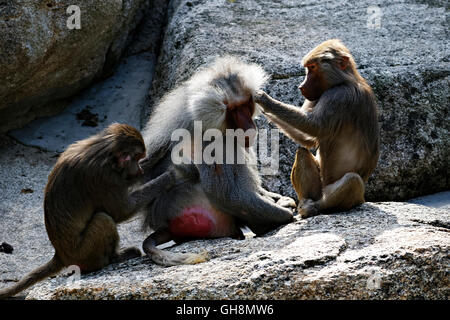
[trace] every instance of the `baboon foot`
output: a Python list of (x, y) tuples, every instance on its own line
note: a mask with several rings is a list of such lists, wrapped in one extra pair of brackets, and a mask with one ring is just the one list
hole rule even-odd
[(320, 212), (316, 203), (311, 199), (302, 199), (299, 203), (297, 210), (298, 212), (302, 218), (306, 218), (318, 215), (320, 214)]
[(142, 255), (141, 251), (136, 247), (127, 247), (129, 248), (124, 248), (120, 249), (116, 256), (112, 259), (111, 263), (118, 263), (126, 261), (134, 258), (141, 257)]

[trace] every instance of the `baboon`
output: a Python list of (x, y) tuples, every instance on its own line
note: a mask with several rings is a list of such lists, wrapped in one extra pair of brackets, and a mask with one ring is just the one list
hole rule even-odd
[(44, 207), (45, 223), (48, 236), (55, 250), (54, 257), (47, 263), (28, 274), (12, 287), (0, 291), (0, 299), (12, 296), (41, 280), (58, 272), (65, 267), (76, 264), (83, 273), (98, 270), (111, 263), (141, 256), (140, 249), (133, 247), (118, 250), (119, 236), (115, 225), (128, 219), (142, 207), (149, 203), (153, 197), (172, 185), (174, 181), (181, 178), (183, 170), (172, 169), (142, 185), (136, 185), (136, 178), (143, 173), (138, 161), (145, 157), (145, 146), (141, 134), (133, 127), (121, 124), (112, 124), (101, 132), (91, 137), (72, 144), (62, 153), (49, 176), (45, 191)]
[[(372, 89), (356, 70), (356, 64), (350, 52), (339, 39), (332, 39), (324, 42), (315, 48), (303, 58), (302, 63), (306, 70), (306, 76), (299, 88), (306, 99), (301, 108), (279, 102), (262, 91), (258, 91), (254, 96), (255, 101), (261, 106), (268, 118), (276, 124), (293, 140), (304, 146), (298, 149), (291, 175), (291, 180), (300, 201), (298, 210), (303, 218), (323, 213), (347, 210), (364, 202), (364, 185), (375, 168), (379, 157), (379, 133), (376, 102)], [(318, 146), (316, 157), (307, 149)]]
[[(200, 256), (177, 258), (167, 256), (167, 252), (155, 251), (157, 245), (172, 240), (183, 242), (191, 239), (229, 237), (241, 240), (244, 236), (240, 228), (247, 225), (256, 235), (261, 235), (281, 225), (291, 222), (293, 217), (291, 206), (295, 207), (295, 203), (292, 199), (264, 190), (255, 164), (218, 161), (211, 164), (204, 162), (192, 166), (198, 170), (198, 178), (195, 174), (190, 174), (191, 178), (155, 198), (146, 209), (145, 225), (155, 231), (144, 241), (143, 249), (155, 262), (165, 265), (173, 265), (183, 263), (193, 263), (205, 260)], [(252, 95), (268, 78), (260, 66), (242, 62), (232, 57), (217, 58), (211, 65), (197, 72), (188, 80), (166, 95), (156, 107), (143, 134), (149, 153), (148, 157), (142, 162), (146, 175), (146, 180), (150, 180), (164, 172), (172, 163), (171, 154), (177, 142), (171, 141), (171, 135), (174, 130), (182, 128), (192, 133), (194, 129), (194, 121), (201, 121), (203, 133), (209, 129), (215, 129), (223, 135), (227, 134), (227, 129), (240, 129), (244, 130), (256, 128), (254, 121), (256, 110)], [(248, 160), (256, 158), (250, 146), (250, 139), (245, 139), (245, 143), (234, 143), (234, 156), (239, 152)], [(199, 147), (203, 150), (210, 145), (208, 141), (203, 141)], [(147, 162), (157, 162), (156, 166), (148, 169)], [(225, 161), (228, 151), (224, 142), (223, 148)], [(188, 144), (197, 145), (193, 138)]]

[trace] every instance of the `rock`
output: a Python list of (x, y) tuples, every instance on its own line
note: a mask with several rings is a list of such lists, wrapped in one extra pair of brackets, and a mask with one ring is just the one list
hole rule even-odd
[[(99, 1), (93, 0), (29, 1), (21, 0), (17, 1), (3, 0), (0, 5), (0, 133), (14, 128), (21, 127), (37, 117), (54, 114), (62, 110), (66, 104), (66, 99), (87, 86), (95, 79), (110, 74), (116, 65), (127, 43), (130, 34), (139, 21), (140, 10), (149, 5), (147, 0), (127, 0), (121, 1), (111, 0)], [(81, 30), (67, 28), (67, 21), (70, 15), (66, 11), (69, 5), (78, 5), (81, 10)]]
[(409, 200), (408, 202), (436, 208), (450, 210), (450, 191), (445, 191), (447, 192), (442, 192), (427, 196), (417, 198)]
[(148, 102), (148, 91), (151, 84), (156, 58), (154, 54), (145, 52), (140, 54), (125, 58), (119, 65), (116, 71), (108, 78), (98, 82), (72, 98), (66, 109), (56, 116), (37, 119), (28, 124), (24, 128), (10, 131), (9, 135), (29, 146), (39, 147), (44, 150), (62, 152), (67, 146), (76, 141), (81, 140), (98, 132), (114, 122), (125, 123), (140, 129), (143, 108)]
[(167, 16), (168, 0), (152, 0), (144, 2), (149, 6), (144, 12), (144, 16), (141, 22), (138, 26), (134, 34), (133, 41), (128, 45), (124, 54), (126, 57), (144, 52), (149, 52), (157, 55), (159, 52), (162, 40), (163, 30), (167, 22)]
[[(374, 2), (366, 0), (357, 2), (326, 2), (311, 0), (297, 4), (287, 1), (226, 1), (212, 0), (184, 1), (171, 1), (168, 23), (152, 91), (155, 101), (175, 85), (188, 78), (199, 67), (219, 55), (232, 54), (253, 62), (259, 63), (271, 74), (272, 79), (266, 88), (268, 93), (285, 102), (301, 105), (302, 99), (297, 87), (305, 73), (300, 63), (301, 57), (322, 41), (332, 38), (340, 38), (351, 50), (362, 74), (372, 86), (378, 101), (381, 132), (381, 153), (378, 167), (367, 184), (366, 199), (371, 201), (388, 200), (401, 200), (450, 189), (450, 143), (449, 136), (450, 120), (449, 69), (446, 11), (444, 2), (406, 0), (378, 1), (381, 12), (380, 29), (373, 29), (366, 27), (372, 16), (367, 10)], [(280, 151), (280, 168), (278, 176), (265, 176), (265, 186), (276, 192), (295, 197), (289, 177), (297, 146), (281, 134)], [(263, 118), (258, 124), (263, 128), (272, 128)]]
[(126, 47), (124, 57), (114, 72), (107, 78), (96, 82), (87, 89), (72, 97), (65, 110), (56, 116), (38, 119), (28, 124), (24, 128), (10, 131), (9, 135), (26, 145), (39, 147), (44, 150), (61, 152), (70, 144), (94, 134), (114, 122), (125, 123), (140, 129), (142, 120), (145, 116), (144, 110), (148, 103), (148, 93), (152, 80), (157, 56), (160, 46), (160, 39), (165, 21), (165, 16), (167, 5), (167, 0), (146, 1), (146, 10), (140, 11), (145, 17), (134, 33), (130, 43)]
[(5, 242), (4, 242), (0, 244), (0, 252), (3, 252), (7, 254), (11, 254), (14, 250), (14, 248), (9, 244)]
[(179, 252), (199, 252), (205, 249), (212, 256), (211, 260), (203, 264), (171, 267), (163, 267), (153, 264), (145, 257), (110, 266), (101, 271), (78, 278), (60, 276), (37, 285), (27, 294), (27, 299), (448, 299), (450, 295), (448, 283), (448, 272), (450, 241), (448, 234), (450, 223), (449, 212), (406, 203), (367, 203), (349, 212), (325, 216), (318, 216), (287, 225), (263, 237), (254, 238), (247, 236), (246, 240), (219, 239), (189, 242), (168, 250)]

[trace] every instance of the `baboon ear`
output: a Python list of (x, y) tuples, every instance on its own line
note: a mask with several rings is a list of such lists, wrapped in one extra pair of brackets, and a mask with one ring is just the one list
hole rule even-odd
[(128, 166), (131, 160), (131, 156), (128, 154), (123, 154), (118, 157), (118, 165), (120, 168), (124, 168)]
[(340, 62), (339, 61), (339, 66), (341, 70), (345, 70), (349, 65), (349, 57), (347, 56), (342, 56)]

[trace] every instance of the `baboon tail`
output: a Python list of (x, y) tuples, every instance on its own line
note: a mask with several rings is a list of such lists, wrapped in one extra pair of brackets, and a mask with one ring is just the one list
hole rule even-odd
[(5, 299), (11, 297), (33, 285), (38, 282), (56, 273), (61, 270), (64, 266), (55, 255), (49, 262), (39, 267), (31, 272), (25, 276), (17, 283), (13, 286), (2, 290), (0, 290), (0, 300)]
[(175, 253), (164, 250), (159, 249), (154, 246), (144, 246), (144, 251), (155, 263), (166, 266), (172, 266), (184, 264), (195, 264), (204, 262), (210, 259), (206, 252), (198, 254), (194, 253)]

